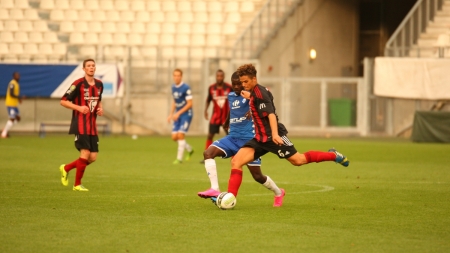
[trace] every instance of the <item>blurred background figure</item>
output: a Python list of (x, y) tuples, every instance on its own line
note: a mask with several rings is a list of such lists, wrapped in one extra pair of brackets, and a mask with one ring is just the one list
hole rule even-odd
[(7, 111), (9, 118), (1, 134), (1, 138), (8, 138), (8, 132), (12, 127), (15, 124), (20, 121), (20, 115), (18, 107), (18, 104), (21, 103), (19, 82), (20, 78), (20, 72), (13, 72), (13, 79), (9, 82), (8, 87), (6, 93), (6, 98), (5, 103)]

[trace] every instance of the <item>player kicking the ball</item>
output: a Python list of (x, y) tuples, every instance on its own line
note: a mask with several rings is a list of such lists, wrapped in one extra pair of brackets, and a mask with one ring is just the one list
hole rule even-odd
[(99, 141), (96, 123), (96, 118), (103, 115), (103, 110), (101, 101), (103, 89), (103, 83), (99, 80), (94, 78), (96, 67), (94, 59), (88, 59), (83, 61), (83, 69), (85, 73), (84, 77), (74, 81), (62, 98), (60, 102), (62, 106), (72, 110), (72, 119), (69, 134), (75, 134), (75, 146), (80, 152), (79, 158), (68, 164), (64, 164), (60, 166), (61, 178), (61, 182), (64, 186), (68, 186), (68, 175), (71, 170), (76, 168), (75, 182), (73, 188), (74, 191), (81, 191), (85, 192), (89, 190), (81, 184), (81, 180), (88, 165), (96, 161), (97, 155), (99, 151), (98, 146)]
[[(238, 190), (242, 181), (242, 166), (254, 160), (259, 158), (269, 152), (276, 154), (281, 159), (287, 159), (293, 166), (299, 166), (314, 162), (333, 161), (347, 167), (349, 164), (349, 160), (334, 149), (330, 149), (328, 152), (316, 151), (309, 151), (303, 154), (299, 153), (286, 135), (288, 132), (283, 124), (279, 123), (274, 104), (272, 93), (266, 88), (258, 84), (256, 76), (257, 72), (255, 68), (252, 64), (246, 64), (239, 67), (237, 71), (241, 82), (245, 90), (240, 94), (250, 100), (250, 106), (255, 128), (255, 137), (244, 145), (236, 154), (231, 163), (232, 168), (228, 186), (228, 191), (237, 196)], [(281, 206), (285, 195), (284, 189), (277, 189), (273, 206), (277, 207)]]
[[(250, 116), (249, 100), (242, 97), (241, 94), (243, 87), (240, 81), (237, 72), (234, 72), (231, 78), (233, 92), (228, 93), (228, 101), (230, 109), (227, 120), (225, 121), (224, 128), (229, 130), (229, 134), (223, 138), (212, 143), (204, 152), (204, 162), (206, 171), (211, 183), (211, 188), (197, 194), (203, 198), (210, 198), (217, 197), (220, 193), (217, 174), (216, 163), (214, 159), (216, 157), (228, 158), (234, 156), (242, 146), (254, 137), (254, 129), (253, 122)], [(261, 164), (261, 160), (259, 157), (253, 161), (248, 161), (246, 164), (252, 175), (255, 180), (267, 188), (275, 193), (280, 192), (280, 190), (269, 176), (263, 175), (260, 168)]]

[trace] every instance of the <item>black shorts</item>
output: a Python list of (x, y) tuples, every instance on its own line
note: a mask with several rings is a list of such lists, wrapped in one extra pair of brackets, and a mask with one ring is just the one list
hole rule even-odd
[(218, 124), (211, 124), (210, 122), (209, 127), (209, 133), (212, 134), (218, 134), (222, 125)]
[(99, 152), (98, 146), (99, 142), (99, 140), (98, 135), (75, 135), (75, 146), (79, 151), (82, 149), (86, 149), (90, 151), (91, 152)]
[(252, 139), (242, 146), (245, 147), (249, 147), (254, 149), (255, 150), (254, 157), (254, 161), (269, 152), (276, 154), (280, 159), (286, 159), (297, 153), (297, 151), (294, 146), (287, 137), (288, 136), (280, 136), (283, 140), (284, 144), (280, 146), (276, 145), (272, 140), (262, 143), (264, 142), (259, 142), (255, 139)]

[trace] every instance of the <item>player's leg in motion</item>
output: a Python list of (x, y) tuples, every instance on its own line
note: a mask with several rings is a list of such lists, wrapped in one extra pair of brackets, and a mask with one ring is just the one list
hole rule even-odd
[(1, 134), (2, 139), (3, 138), (7, 138), (8, 137), (8, 133), (9, 131), (13, 126), (14, 125), (20, 121), (20, 117), (17, 112), (18, 112), (18, 110), (14, 108), (8, 108), (8, 113), (10, 117), (6, 123), (6, 124)]
[(319, 151), (310, 151), (303, 153), (305, 154), (296, 153), (287, 159), (290, 163), (296, 166), (300, 166), (306, 164), (314, 162), (317, 163), (327, 161), (333, 161), (342, 165), (345, 167), (349, 166), (350, 161), (348, 160), (346, 156), (343, 155), (336, 150), (335, 149), (331, 149), (327, 152)]
[(237, 198), (238, 191), (242, 182), (242, 176), (243, 174), (242, 167), (250, 162), (254, 160), (254, 155), (255, 151), (253, 148), (247, 147), (242, 147), (233, 158), (231, 162), (232, 170), (231, 168), (231, 173), (228, 184), (228, 192), (233, 193)]
[(260, 165), (260, 159), (252, 162), (247, 165), (247, 166), (253, 177), (255, 181), (261, 184), (266, 188), (270, 190), (274, 193), (274, 202), (273, 206), (275, 207), (279, 207), (282, 205), (283, 199), (285, 195), (285, 190), (281, 188), (279, 188), (276, 184), (268, 175), (264, 175), (261, 170)]
[(71, 170), (76, 169), (75, 182), (73, 188), (74, 191), (89, 191), (81, 184), (81, 180), (84, 174), (86, 167), (90, 164), (95, 161), (97, 156), (97, 152), (91, 152), (86, 149), (80, 149), (80, 157), (74, 161), (68, 164), (64, 164), (60, 166), (61, 178), (61, 182), (64, 186), (68, 186), (68, 175)]
[(210, 145), (204, 152), (203, 154), (204, 158), (204, 165), (211, 184), (211, 188), (205, 191), (201, 192), (198, 193), (198, 196), (205, 198), (215, 197), (219, 195), (220, 193), (220, 188), (218, 182), (216, 163), (214, 159), (216, 157), (223, 157), (226, 155), (223, 151), (218, 148), (214, 146)]

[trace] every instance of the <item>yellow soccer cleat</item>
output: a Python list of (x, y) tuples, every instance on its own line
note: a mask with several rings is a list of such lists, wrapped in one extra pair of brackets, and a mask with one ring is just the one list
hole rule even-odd
[(185, 157), (185, 161), (189, 161), (191, 158), (194, 152), (193, 148), (189, 153), (188, 151)]
[(176, 165), (181, 164), (182, 164), (182, 161), (177, 159), (175, 160), (174, 160), (172, 164)]
[(73, 191), (80, 191), (85, 192), (90, 191), (82, 185), (77, 185), (79, 186), (73, 186)]
[(58, 168), (60, 169), (61, 177), (61, 182), (63, 186), (68, 186), (68, 173), (65, 171), (64, 166), (65, 168), (65, 164), (63, 164)]

